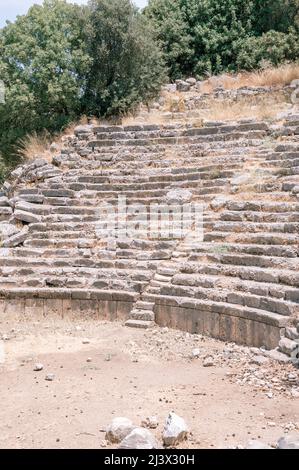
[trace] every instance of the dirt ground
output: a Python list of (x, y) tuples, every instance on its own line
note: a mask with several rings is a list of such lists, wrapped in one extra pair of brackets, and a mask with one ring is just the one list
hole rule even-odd
[[(273, 446), (286, 433), (299, 429), (299, 398), (290, 393), (299, 382), (298, 370), (291, 365), (281, 365), (270, 362), (266, 365), (252, 364), (250, 350), (200, 336), (159, 328), (148, 331), (128, 329), (119, 323), (54, 319), (50, 322), (45, 319), (39, 322), (0, 322), (0, 335), (5, 354), (0, 365), (0, 448), (94, 448), (109, 447), (105, 440), (105, 430), (114, 417), (123, 416), (131, 419), (138, 425), (148, 416), (157, 416), (160, 426), (153, 432), (160, 441), (165, 420), (169, 412), (173, 411), (185, 419), (191, 432), (187, 441), (180, 446), (183, 448), (228, 448), (245, 447), (250, 439), (258, 439)], [(43, 370), (37, 373), (33, 370), (37, 362), (43, 364)], [(204, 367), (205, 358), (212, 355), (211, 367)], [(54, 374), (54, 381), (45, 380), (47, 374)]]

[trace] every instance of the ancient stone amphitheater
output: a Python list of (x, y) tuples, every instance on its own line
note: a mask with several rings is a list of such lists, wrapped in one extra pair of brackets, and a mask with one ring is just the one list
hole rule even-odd
[[(212, 336), (227, 341), (276, 350), (277, 355), (283, 353), (294, 358), (298, 354), (299, 282), (299, 249), (298, 242), (299, 218), (299, 115), (290, 114), (286, 119), (269, 123), (250, 119), (231, 122), (205, 122), (201, 125), (173, 123), (163, 125), (99, 126), (94, 125), (78, 126), (72, 136), (65, 136), (59, 152), (53, 155), (52, 161), (40, 158), (16, 169), (3, 187), (0, 201), (1, 227), (0, 289), (1, 315), (17, 314), (24, 317), (34, 314), (49, 316), (53, 314), (87, 316), (96, 318), (123, 321), (127, 326), (149, 328), (154, 324)], [(116, 206), (119, 196), (126, 196), (127, 204), (142, 203), (146, 205), (166, 202), (168, 193), (175, 190), (191, 193), (193, 201), (204, 205), (204, 239), (188, 236), (178, 239), (149, 237), (101, 237), (97, 229), (97, 207), (104, 201)]]

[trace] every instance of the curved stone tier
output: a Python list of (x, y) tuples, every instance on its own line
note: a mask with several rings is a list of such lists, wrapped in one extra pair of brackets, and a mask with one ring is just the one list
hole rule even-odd
[[(283, 122), (270, 123), (245, 120), (234, 122), (207, 122), (201, 127), (180, 124), (120, 126), (78, 126), (74, 135), (65, 137), (61, 150), (49, 162), (41, 158), (16, 169), (4, 185), (0, 200), (1, 235), (0, 280), (1, 313), (27, 315), (92, 315), (103, 318), (124, 320), (128, 326), (149, 327), (155, 323), (243, 344), (273, 348), (279, 344), (282, 334), (286, 333), (291, 342), (297, 341), (296, 327), (299, 315), (299, 116), (292, 115)], [(136, 238), (118, 228), (117, 236), (103, 236), (98, 224), (99, 206), (104, 203), (119, 209), (119, 197), (126, 198), (127, 205), (142, 204), (146, 208), (153, 204), (166, 204), (172, 194), (176, 204), (183, 206), (186, 201), (203, 205), (203, 239), (191, 231), (178, 239), (152, 232), (141, 231)]]

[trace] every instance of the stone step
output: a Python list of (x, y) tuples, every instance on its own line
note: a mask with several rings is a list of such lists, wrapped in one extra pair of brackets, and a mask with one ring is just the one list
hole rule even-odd
[(220, 219), (223, 221), (230, 221), (235, 222), (237, 221), (242, 222), (265, 223), (288, 223), (295, 222), (299, 223), (299, 213), (293, 212), (282, 213), (276, 212), (273, 213), (269, 212), (256, 212), (244, 211), (240, 212), (232, 211), (223, 211), (220, 215)]
[(280, 160), (267, 160), (267, 162), (265, 162), (261, 163), (261, 166), (265, 168), (271, 167), (274, 168), (282, 168), (299, 167), (299, 158), (295, 159), (290, 159), (284, 158)]
[(160, 261), (158, 260), (136, 260), (131, 258), (129, 259), (113, 259), (111, 254), (107, 251), (106, 258), (93, 256), (90, 253), (88, 257), (81, 257), (70, 254), (70, 256), (65, 258), (66, 257), (52, 256), (51, 258), (38, 256), (35, 258), (29, 258), (24, 253), (24, 257), (6, 257), (0, 258), (0, 267), (6, 267), (31, 268), (35, 270), (38, 267), (65, 268), (88, 268), (97, 270), (108, 269), (141, 271), (146, 270), (146, 272), (155, 271)]
[(111, 300), (127, 302), (135, 302), (139, 299), (139, 294), (135, 292), (130, 292), (123, 290), (112, 290), (109, 292), (98, 289), (89, 289), (89, 290), (78, 288), (41, 288), (19, 287), (21, 288), (0, 289), (0, 298), (3, 299), (23, 299), (65, 299), (88, 300), (94, 300), (98, 299), (107, 300)]
[(248, 139), (249, 140), (261, 140), (267, 136), (267, 130), (246, 130), (239, 129), (234, 132), (218, 133), (218, 128), (216, 133), (209, 132), (198, 134), (174, 137), (149, 137), (137, 139), (108, 139), (104, 140), (103, 138), (89, 141), (88, 146), (93, 150), (104, 147), (106, 150), (115, 147), (123, 148), (138, 147), (177, 145), (177, 146), (191, 142), (196, 143), (204, 142), (231, 141)]
[(298, 236), (295, 234), (271, 233), (272, 232), (265, 233), (261, 232), (257, 233), (243, 233), (215, 232), (204, 232), (204, 241), (209, 242), (225, 242), (241, 244), (270, 245), (292, 245), (296, 246)]
[(210, 263), (208, 264), (203, 264), (188, 262), (185, 267), (190, 273), (194, 272), (195, 273), (211, 275), (220, 275), (235, 278), (239, 278), (245, 281), (252, 281), (286, 285), (290, 287), (299, 287), (299, 276), (296, 272), (287, 270), (278, 269), (278, 270), (255, 267), (247, 267), (232, 265), (223, 265)]
[(240, 244), (236, 243), (213, 243), (192, 241), (190, 242), (185, 242), (180, 245), (180, 249), (190, 255), (196, 254), (196, 252), (212, 254), (224, 254), (233, 253), (237, 254), (242, 253), (248, 255), (268, 256), (272, 257), (293, 258), (297, 258), (299, 254), (299, 247), (296, 246), (272, 245)]
[(130, 313), (130, 319), (133, 320), (153, 321), (155, 320), (155, 315), (153, 311), (154, 310), (143, 310), (134, 308)]
[(151, 321), (139, 320), (130, 319), (125, 322), (125, 326), (133, 328), (146, 329), (152, 328), (155, 326), (155, 322), (153, 321)]
[(286, 258), (277, 257), (254, 255), (240, 254), (232, 252), (228, 254), (216, 253), (201, 253), (194, 252), (188, 256), (188, 260), (192, 262), (193, 261), (200, 263), (210, 262), (215, 263), (220, 263), (225, 265), (244, 266), (249, 266), (262, 268), (285, 269), (299, 271), (299, 258)]
[(220, 302), (208, 300), (196, 299), (188, 297), (174, 297), (163, 295), (152, 295), (148, 294), (148, 299), (152, 299), (156, 305), (174, 306), (178, 306), (184, 309), (189, 309), (208, 313), (212, 312), (229, 317), (235, 317), (242, 318), (262, 323), (266, 325), (271, 325), (279, 328), (283, 328), (287, 326), (290, 318), (279, 314), (254, 308), (244, 307), (237, 305), (224, 302)]
[(267, 156), (265, 158), (267, 161), (271, 161), (278, 160), (278, 161), (286, 159), (288, 160), (299, 159), (299, 152), (297, 151), (290, 152), (286, 151), (287, 152), (279, 152), (271, 153)]
[(166, 285), (160, 287), (160, 295), (167, 295), (173, 297), (190, 297), (194, 299), (198, 299), (215, 301), (226, 302), (230, 304), (235, 304), (247, 307), (276, 313), (285, 316), (295, 315), (299, 313), (299, 305), (294, 303), (283, 301), (276, 299), (260, 296), (242, 292), (241, 294), (227, 289), (216, 290), (212, 288), (191, 287), (187, 286), (177, 285), (175, 283)]
[(237, 221), (238, 222), (232, 221), (227, 222), (225, 221), (217, 221), (213, 226), (213, 230), (216, 232), (236, 232), (240, 233), (244, 232), (249, 233), (266, 232), (268, 231), (272, 233), (299, 233), (299, 223), (288, 222), (290, 223), (283, 223), (275, 222), (263, 223), (244, 221), (243, 222)]
[(227, 201), (224, 206), (230, 211), (234, 211), (238, 212), (242, 211), (257, 212), (286, 213), (293, 212), (299, 212), (299, 204), (292, 202), (285, 202), (277, 201), (279, 202), (266, 201), (262, 201), (255, 198), (251, 201)]
[(149, 125), (142, 128), (130, 128), (118, 126), (114, 129), (111, 127), (95, 127), (93, 130), (94, 135), (100, 140), (106, 140), (108, 139), (117, 141), (120, 140), (130, 140), (166, 137), (191, 136), (230, 133), (234, 131), (239, 131), (243, 132), (260, 130), (267, 131), (268, 127), (266, 123), (236, 124), (217, 125), (216, 127), (208, 126), (188, 128), (180, 127), (179, 126), (172, 128), (153, 126)]
[(138, 300), (135, 305), (135, 309), (138, 310), (146, 310), (153, 311), (154, 305), (155, 305), (154, 302), (147, 302), (143, 300)]
[(177, 266), (177, 271), (172, 281), (176, 285), (188, 286), (193, 287), (193, 286), (198, 287), (220, 290), (229, 288), (235, 292), (255, 295), (288, 301), (289, 302), (294, 302), (299, 304), (299, 293), (298, 289), (291, 288), (287, 286), (264, 282), (260, 281), (244, 280), (231, 277), (229, 279), (225, 276), (220, 274), (211, 275), (213, 274), (206, 275), (205, 273), (197, 273), (189, 274), (180, 272), (179, 266)]

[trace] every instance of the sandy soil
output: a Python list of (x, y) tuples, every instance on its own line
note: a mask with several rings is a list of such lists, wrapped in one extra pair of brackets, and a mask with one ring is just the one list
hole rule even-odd
[[(71, 321), (56, 319), (50, 322), (0, 323), (0, 337), (4, 338), (5, 359), (0, 366), (0, 448), (106, 448), (105, 429), (114, 417), (121, 416), (131, 418), (138, 426), (146, 416), (157, 415), (160, 427), (153, 431), (160, 441), (165, 419), (170, 411), (174, 411), (185, 419), (191, 430), (190, 438), (180, 447), (185, 448), (222, 448), (244, 446), (252, 439), (259, 439), (271, 445), (287, 432), (299, 430), (299, 399), (290, 395), (291, 387), (299, 383), (298, 370), (293, 367), (271, 363), (267, 366), (252, 365), (248, 348), (235, 347), (215, 340), (164, 329), (145, 331), (127, 329), (122, 324), (90, 321)], [(258, 382), (246, 379), (255, 372), (265, 380)], [(204, 360), (210, 354), (213, 358), (213, 367), (204, 367)], [(33, 370), (36, 363), (42, 363), (44, 367), (39, 373)], [(55, 374), (55, 379), (50, 382), (45, 380), (46, 374)], [(291, 385), (286, 378), (289, 374), (293, 376)], [(198, 348), (198, 358), (191, 352)], [(269, 386), (272, 392), (269, 399)]]

